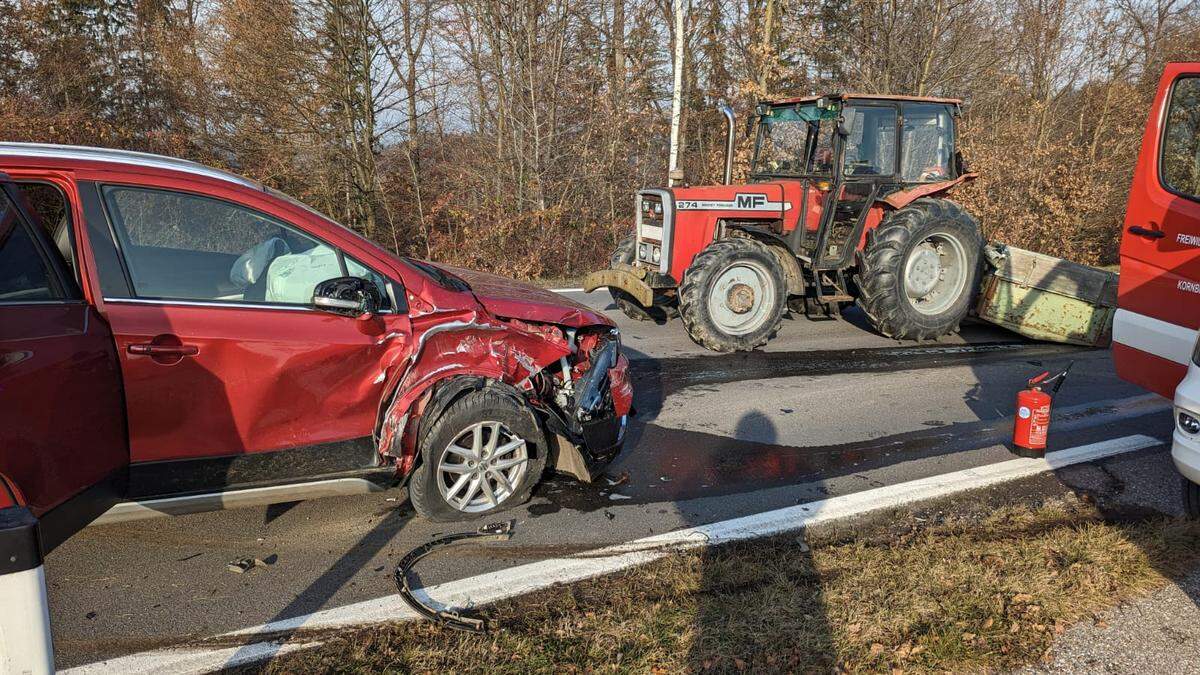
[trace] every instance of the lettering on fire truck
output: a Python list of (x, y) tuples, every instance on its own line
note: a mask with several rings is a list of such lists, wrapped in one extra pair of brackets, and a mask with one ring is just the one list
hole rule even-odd
[(1177, 243), (1195, 247), (1200, 247), (1200, 235), (1195, 235), (1181, 233), (1177, 235)]
[(1179, 279), (1177, 288), (1179, 290), (1191, 293), (1200, 294), (1200, 282), (1192, 281), (1184, 279)]

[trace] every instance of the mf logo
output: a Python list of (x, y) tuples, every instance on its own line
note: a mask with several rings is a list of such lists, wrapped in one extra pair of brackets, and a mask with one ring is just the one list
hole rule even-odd
[(740, 193), (735, 195), (735, 207), (738, 209), (759, 209), (765, 207), (767, 203), (767, 195), (763, 194), (742, 194)]

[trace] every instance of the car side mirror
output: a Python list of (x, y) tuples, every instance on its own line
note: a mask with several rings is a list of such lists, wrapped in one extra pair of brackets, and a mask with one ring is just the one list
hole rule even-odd
[(372, 282), (356, 277), (339, 277), (320, 282), (314, 289), (312, 303), (314, 308), (343, 316), (355, 318), (367, 318), (379, 311), (382, 301), (379, 291)]

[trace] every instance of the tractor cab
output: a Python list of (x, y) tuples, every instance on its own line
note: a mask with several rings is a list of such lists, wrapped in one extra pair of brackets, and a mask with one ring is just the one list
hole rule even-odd
[(795, 252), (812, 262), (817, 269), (830, 270), (848, 267), (859, 242), (852, 235), (860, 234), (870, 206), (885, 196), (921, 185), (941, 183), (958, 178), (961, 173), (955, 145), (955, 123), (959, 101), (894, 97), (855, 97), (825, 96), (791, 99), (757, 106), (757, 134), (750, 172), (750, 182), (799, 181), (801, 200), (798, 225), (790, 231), (789, 243)]
[(633, 234), (613, 252), (609, 267), (584, 277), (585, 290), (607, 287), (621, 310), (631, 318), (665, 320), (678, 314), (694, 341), (716, 351), (750, 350), (764, 344), (778, 331), (782, 316), (790, 310), (836, 318), (843, 306), (856, 301), (879, 332), (898, 339), (931, 339), (956, 330), (972, 302), (983, 247), (978, 221), (944, 194), (976, 175), (966, 172), (956, 144), (956, 121), (961, 103), (955, 99), (840, 94), (787, 99), (760, 104), (755, 110), (757, 132), (747, 182), (736, 186), (731, 181), (736, 124), (731, 108), (722, 107), (728, 121), (723, 185), (679, 185), (638, 191)]

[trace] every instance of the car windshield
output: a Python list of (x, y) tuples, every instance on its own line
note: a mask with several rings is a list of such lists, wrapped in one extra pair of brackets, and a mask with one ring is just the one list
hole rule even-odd
[(832, 172), (833, 146), (833, 132), (838, 114), (836, 108), (819, 108), (815, 105), (771, 107), (759, 117), (759, 135), (752, 167), (752, 174), (763, 175), (794, 175), (811, 174), (828, 175)]

